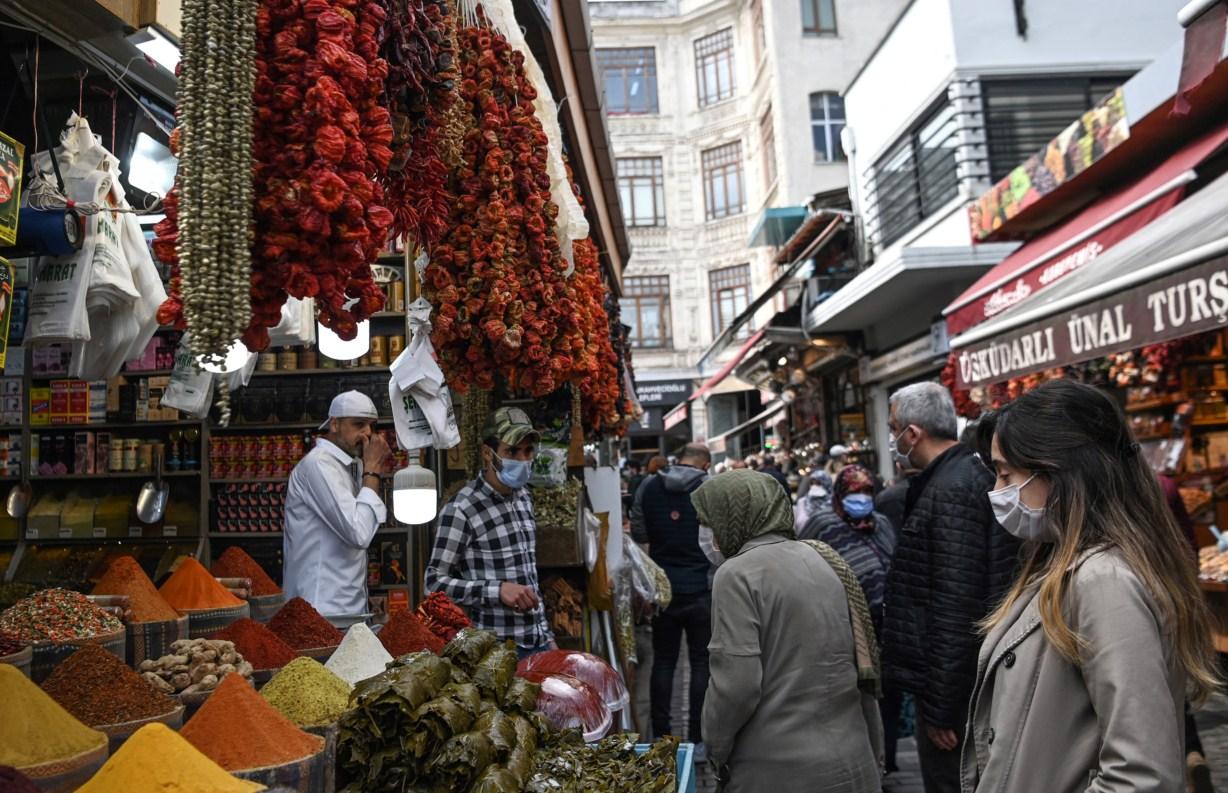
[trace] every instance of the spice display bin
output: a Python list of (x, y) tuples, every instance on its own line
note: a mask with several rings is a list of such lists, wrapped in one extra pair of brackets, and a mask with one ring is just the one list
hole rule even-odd
[(185, 616), (173, 621), (134, 623), (126, 624), (127, 638), (126, 643), (128, 664), (135, 668), (144, 660), (160, 658), (171, 653), (170, 647), (175, 641), (189, 638), (189, 618)]
[(284, 594), (261, 596), (254, 596), (247, 599), (250, 609), (251, 619), (261, 623), (267, 623), (284, 606), (286, 599)]
[(185, 708), (181, 703), (176, 709), (166, 714), (159, 716), (110, 725), (105, 725), (95, 728), (107, 735), (109, 740), (109, 753), (114, 754), (132, 734), (145, 725), (153, 723), (161, 723), (166, 725), (177, 732), (183, 725)]
[(309, 657), (317, 661), (322, 664), (327, 662), (339, 646), (338, 644), (330, 647), (297, 650), (298, 656)]
[(14, 666), (28, 678), (31, 676), (31, 666), (33, 651), (31, 646), (27, 646), (16, 653), (6, 656), (0, 657), (0, 663), (8, 664)]
[(71, 793), (86, 783), (102, 767), (109, 755), (108, 744), (104, 743), (95, 749), (75, 756), (39, 765), (20, 768), (16, 769), (31, 780), (44, 793)]
[(122, 628), (116, 632), (87, 638), (58, 642), (47, 641), (34, 643), (31, 647), (32, 653), (30, 677), (35, 683), (42, 683), (55, 669), (61, 663), (83, 646), (89, 644), (96, 644), (109, 651), (126, 663), (126, 630)]
[[(232, 772), (234, 776), (246, 780), (260, 783), (270, 788), (283, 788), (304, 793), (335, 793), (335, 744), (331, 750), (326, 739), (324, 748), (315, 754), (302, 760), (280, 765)], [(331, 785), (327, 782), (330, 777), (334, 780)]]
[(210, 639), (236, 621), (250, 616), (250, 605), (245, 602), (240, 606), (216, 609), (193, 610), (182, 612), (189, 618), (189, 634), (190, 638)]
[(301, 729), (310, 734), (322, 737), (326, 740), (324, 752), (334, 760), (327, 763), (323, 780), (323, 790), (334, 791), (336, 784), (336, 764), (335, 759), (339, 741), (339, 723), (311, 727), (302, 727)]

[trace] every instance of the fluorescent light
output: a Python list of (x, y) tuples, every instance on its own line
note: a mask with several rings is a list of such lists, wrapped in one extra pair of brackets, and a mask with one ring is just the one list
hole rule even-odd
[(158, 28), (152, 25), (141, 29), (129, 37), (129, 41), (142, 52), (164, 68), (173, 73), (180, 60), (180, 48)]
[(147, 193), (166, 196), (173, 187), (177, 168), (177, 160), (166, 146), (160, 143), (146, 133), (142, 132), (137, 135), (136, 142), (128, 163), (127, 172), (129, 184)]

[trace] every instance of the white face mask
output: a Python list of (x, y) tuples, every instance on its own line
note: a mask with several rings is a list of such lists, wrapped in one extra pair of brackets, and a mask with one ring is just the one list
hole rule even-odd
[(1032, 508), (1021, 502), (1021, 490), (1035, 479), (1034, 475), (1020, 485), (1011, 485), (998, 490), (990, 491), (988, 495), (997, 521), (1011, 534), (1024, 541), (1043, 542), (1056, 542), (1057, 536), (1046, 519), (1045, 508)]
[(889, 435), (889, 445), (893, 460), (906, 470), (910, 469), (914, 467), (911, 461), (911, 454), (915, 449), (915, 445), (906, 453), (901, 452), (898, 447), (898, 441), (908, 429), (906, 426), (898, 435), (892, 434)]
[(700, 548), (713, 566), (718, 567), (725, 562), (726, 559), (717, 546), (714, 538), (713, 529), (701, 523), (698, 528), (698, 543)]

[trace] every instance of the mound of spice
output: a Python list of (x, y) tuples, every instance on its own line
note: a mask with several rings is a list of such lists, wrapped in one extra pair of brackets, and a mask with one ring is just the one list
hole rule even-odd
[(16, 654), (28, 646), (28, 642), (23, 641), (12, 635), (4, 633), (0, 633), (0, 657), (4, 657)]
[(295, 651), (265, 626), (249, 618), (237, 620), (212, 638), (232, 642), (239, 654), (257, 670), (280, 669), (299, 656)]
[(227, 676), (197, 713), (184, 725), (180, 734), (203, 753), (228, 771), (238, 771), (279, 765), (300, 760), (315, 754), (323, 748), (324, 739), (302, 731), (257, 693), (249, 683), (236, 675)]
[(370, 678), (382, 673), (393, 659), (368, 626), (362, 623), (357, 623), (348, 629), (342, 642), (325, 664), (325, 668), (332, 672), (352, 686), (363, 680)]
[(159, 591), (168, 603), (180, 612), (237, 607), (243, 605), (243, 601), (232, 594), (215, 579), (196, 559), (189, 557), (184, 559), (177, 570), (163, 584)]
[(19, 769), (73, 757), (105, 746), (108, 740), (106, 735), (83, 724), (13, 666), (0, 663), (0, 702), (4, 703), (4, 718), (0, 719), (0, 765), (12, 766)]
[(261, 597), (281, 594), (282, 590), (272, 579), (258, 562), (238, 546), (232, 546), (223, 552), (219, 558), (213, 561), (211, 568), (212, 575), (222, 578), (247, 578), (252, 581), (252, 596)]
[(18, 602), (0, 615), (0, 631), (26, 642), (72, 640), (111, 634), (122, 630), (123, 624), (115, 617), (79, 593), (63, 589), (55, 588), (40, 591)]
[(407, 654), (427, 650), (438, 655), (444, 648), (445, 642), (429, 630), (412, 611), (401, 611), (392, 616), (388, 623), (380, 631), (377, 638), (394, 658)]
[(287, 602), (268, 623), (268, 628), (280, 637), (288, 645), (296, 650), (336, 647), (342, 642), (343, 634), (306, 601), (302, 598), (296, 597)]
[(154, 790), (169, 793), (194, 793), (201, 790), (216, 793), (249, 793), (265, 789), (262, 784), (237, 779), (178, 734), (162, 723), (154, 723), (145, 726), (133, 734), (86, 784), (78, 789), (77, 793), (130, 793), (141, 790)]
[(164, 622), (178, 619), (179, 615), (160, 593), (141, 567), (134, 557), (125, 555), (114, 558), (110, 563), (106, 572), (94, 587), (93, 594), (100, 595), (128, 596), (133, 622)]
[(261, 694), (270, 705), (295, 724), (305, 727), (331, 724), (337, 721), (348, 708), (350, 685), (312, 658), (300, 657), (277, 673), (261, 690)]
[(177, 701), (158, 690), (112, 653), (96, 645), (86, 645), (63, 661), (42, 684), (43, 690), (74, 716), (87, 725), (97, 727), (163, 716), (175, 710), (180, 705)]

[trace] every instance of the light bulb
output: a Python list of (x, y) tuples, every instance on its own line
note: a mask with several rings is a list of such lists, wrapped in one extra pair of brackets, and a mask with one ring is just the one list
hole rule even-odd
[(203, 371), (214, 374), (225, 374), (237, 371), (245, 366), (251, 353), (241, 340), (235, 340), (229, 347), (221, 364), (208, 363), (198, 356), (197, 363)]
[(368, 353), (370, 348), (370, 320), (364, 320), (358, 323), (356, 336), (351, 340), (343, 340), (331, 329), (318, 322), (317, 329), (319, 353), (337, 361), (347, 361), (354, 360)]
[(393, 515), (399, 522), (409, 525), (419, 525), (427, 523), (434, 519), (437, 513), (438, 503), (436, 488), (436, 479), (434, 473), (416, 463), (410, 465), (396, 472), (393, 478)]

